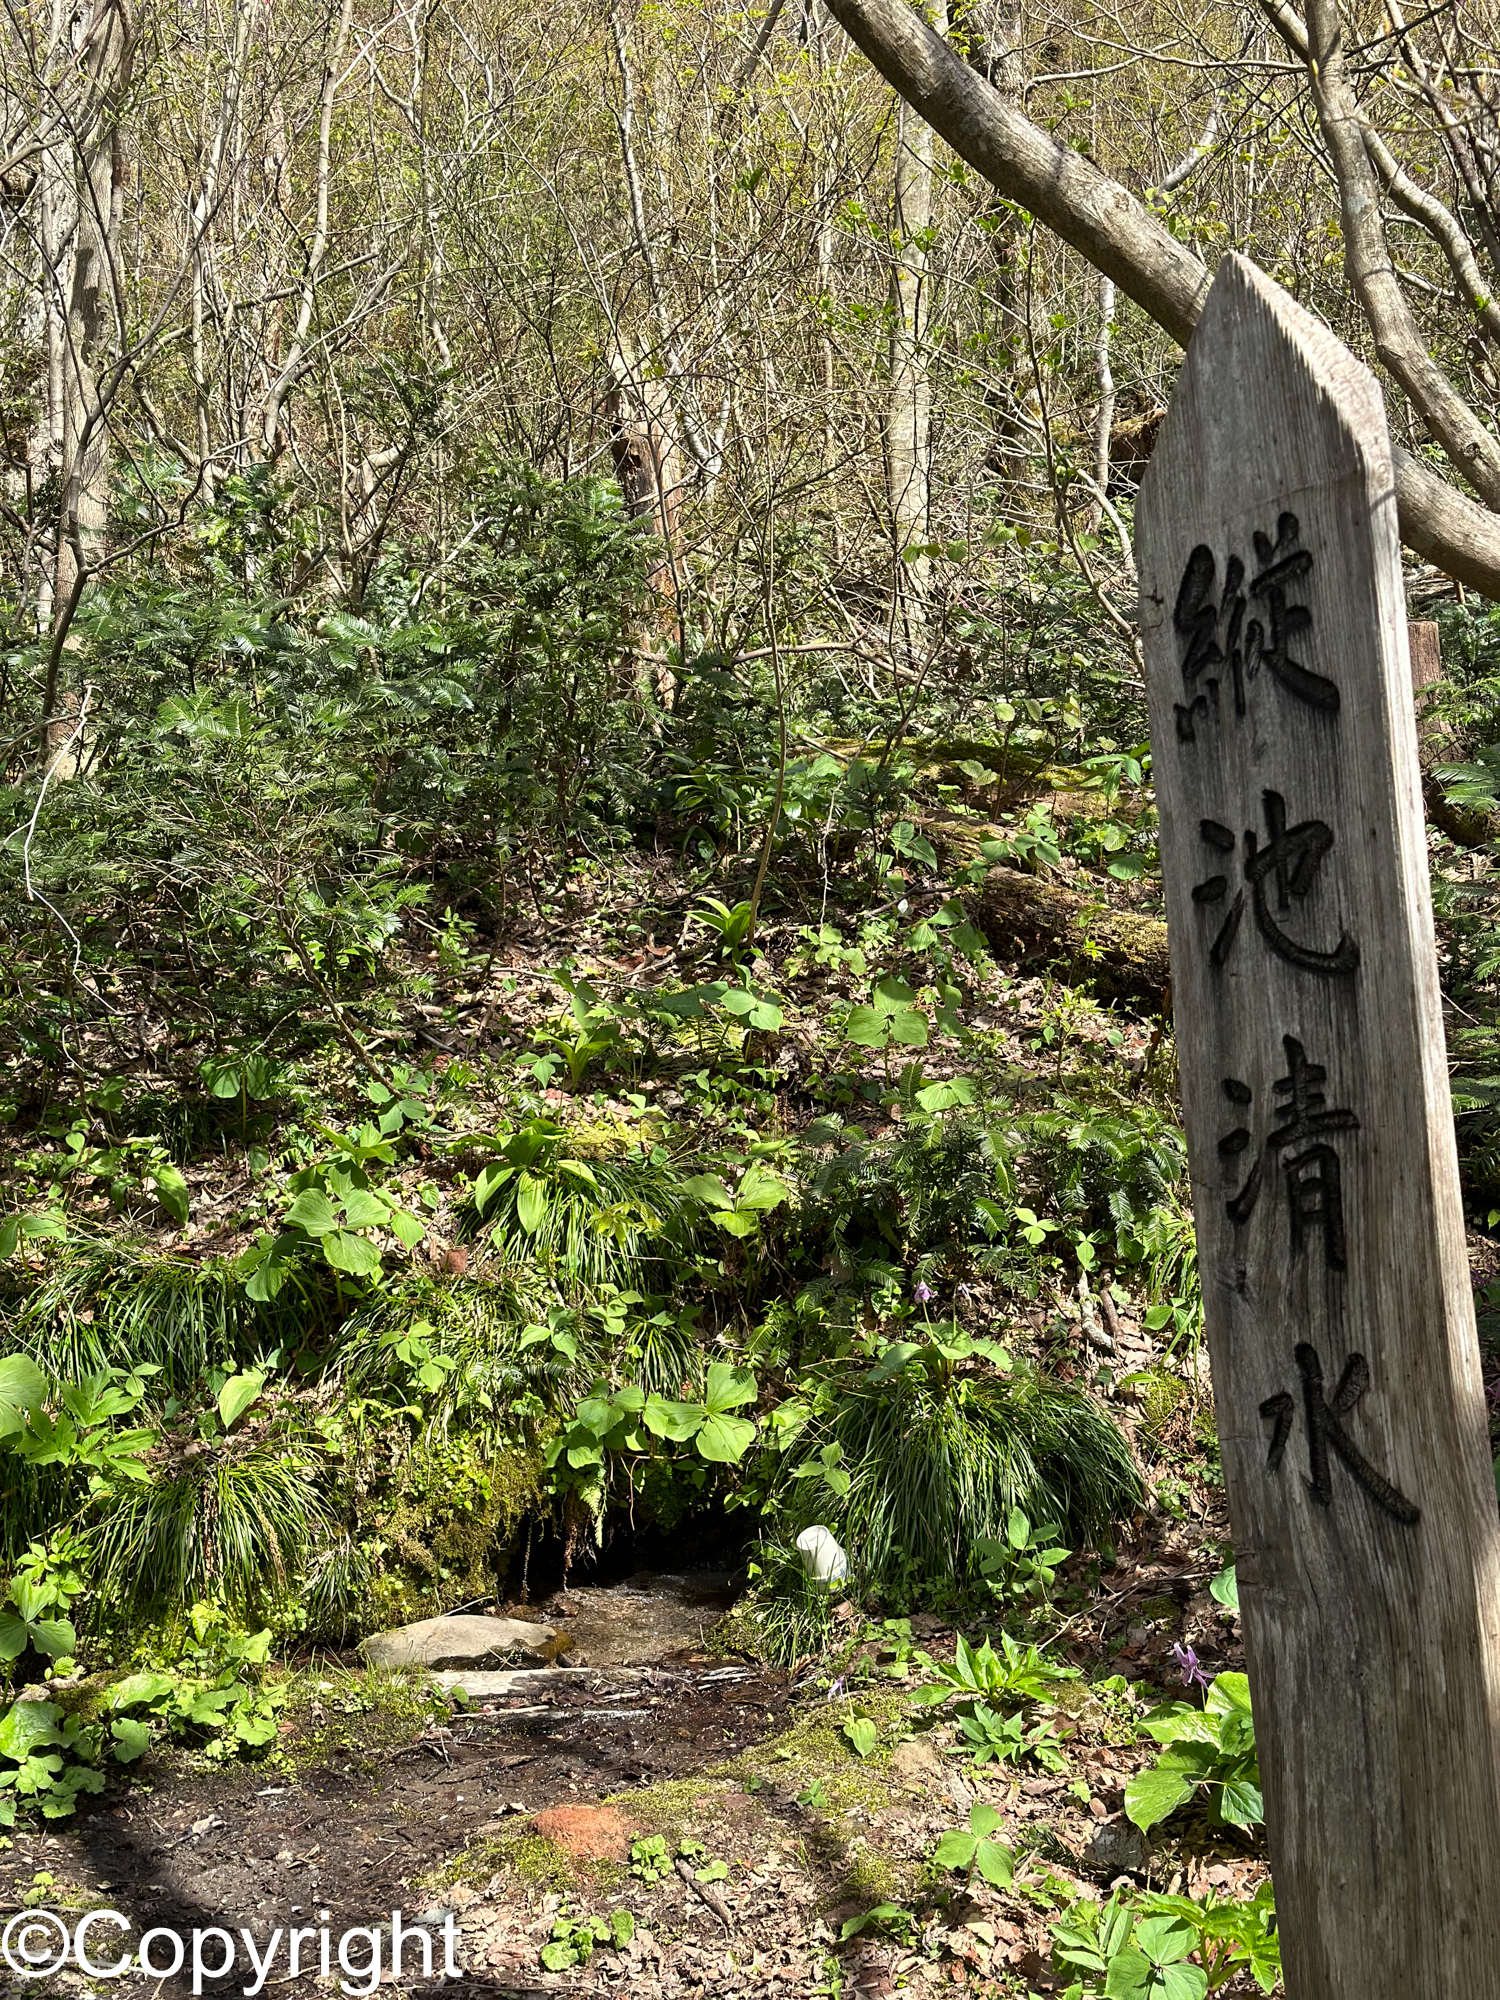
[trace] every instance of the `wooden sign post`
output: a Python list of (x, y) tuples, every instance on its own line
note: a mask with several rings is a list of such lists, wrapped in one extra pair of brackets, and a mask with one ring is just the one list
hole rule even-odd
[(1500, 1538), (1466, 1256), (1441, 1018), (1391, 461), (1375, 380), (1334, 338), (1246, 260), (1221, 262), (1139, 497), (1138, 561), (1180, 1067), (1215, 1400), (1231, 1519), (1289, 2000), (1500, 2000)]

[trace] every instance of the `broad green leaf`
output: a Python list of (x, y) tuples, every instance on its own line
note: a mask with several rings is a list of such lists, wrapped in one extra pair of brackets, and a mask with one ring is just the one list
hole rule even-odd
[(1125, 1790), (1125, 1807), (1128, 1818), (1142, 1831), (1148, 1831), (1193, 1796), (1194, 1782), (1178, 1770), (1166, 1769), (1160, 1764), (1137, 1774), (1127, 1784)]
[(886, 976), (879, 981), (875, 990), (875, 1001), (885, 1012), (890, 1013), (910, 1008), (915, 1004), (917, 997), (915, 990), (896, 976)]
[(15, 1354), (0, 1359), (0, 1403), (18, 1409), (33, 1411), (40, 1408), (46, 1397), (46, 1380), (34, 1361), (27, 1355)]
[(692, 1199), (717, 1208), (732, 1208), (734, 1199), (717, 1176), (708, 1174), (700, 1174), (687, 1177), (681, 1183), (681, 1191)]
[(892, 1039), (901, 1045), (916, 1048), (928, 1047), (929, 1031), (926, 1017), (917, 1011), (902, 1009), (889, 1016), (889, 1028)]
[(286, 1212), (286, 1224), (300, 1227), (310, 1235), (321, 1236), (337, 1230), (339, 1223), (338, 1215), (328, 1197), (315, 1189), (304, 1189)]
[(1239, 1600), (1236, 1567), (1232, 1562), (1216, 1575), (1209, 1586), (1211, 1596), (1218, 1602), (1235, 1611), (1239, 1610)]
[(109, 1708), (123, 1710), (143, 1704), (154, 1705), (172, 1693), (175, 1683), (169, 1675), (157, 1671), (147, 1670), (127, 1677), (114, 1685), (108, 1694), (107, 1701)]
[(114, 1755), (119, 1762), (129, 1764), (139, 1759), (149, 1746), (150, 1732), (146, 1724), (131, 1717), (121, 1717), (111, 1724), (111, 1734), (114, 1740)]
[(523, 1169), (518, 1176), (516, 1206), (517, 1219), (526, 1234), (535, 1234), (546, 1216), (548, 1203), (546, 1183)]
[(705, 1394), (705, 1405), (710, 1414), (717, 1414), (756, 1400), (758, 1393), (756, 1376), (750, 1370), (715, 1361), (708, 1367)]
[(355, 1188), (343, 1197), (344, 1219), (346, 1227), (357, 1229), (386, 1226), (390, 1216), (390, 1208), (382, 1198), (368, 1190)]
[(58, 1731), (59, 1710), (51, 1703), (28, 1700), (15, 1701), (0, 1723), (0, 1753), (20, 1764), (43, 1746), (62, 1745), (65, 1741)]
[(1242, 1672), (1224, 1672), (1215, 1677), (1205, 1696), (1205, 1707), (1210, 1713), (1224, 1715), (1234, 1712), (1251, 1714), (1251, 1703), (1248, 1677)]
[(29, 1629), (26, 1621), (12, 1612), (0, 1612), (0, 1661), (11, 1662), (18, 1658), (25, 1649), (29, 1638)]
[(887, 1902), (863, 1913), (849, 1918), (841, 1926), (840, 1941), (844, 1942), (861, 1932), (873, 1923), (882, 1923), (909, 1915), (899, 1906)]
[(262, 1372), (252, 1370), (233, 1376), (225, 1382), (219, 1393), (217, 1403), (220, 1419), (227, 1431), (259, 1397), (263, 1391), (266, 1378)]
[(1196, 1939), (1192, 1928), (1179, 1917), (1166, 1914), (1140, 1918), (1135, 1925), (1135, 1939), (1141, 1949), (1158, 1967), (1187, 1958), (1195, 1947)]
[(932, 1114), (957, 1106), (966, 1106), (975, 1102), (976, 1088), (971, 1078), (957, 1077), (950, 1080), (933, 1083), (917, 1091), (916, 1102), (924, 1112)]
[(709, 1414), (696, 1434), (694, 1442), (699, 1455), (710, 1462), (730, 1464), (738, 1463), (755, 1439), (755, 1425), (747, 1420), (720, 1414)]
[(392, 1211), (389, 1226), (398, 1239), (407, 1250), (413, 1249), (425, 1239), (426, 1228), (419, 1218), (407, 1211), (397, 1209)]
[(960, 1829), (954, 1829), (943, 1835), (934, 1851), (933, 1860), (940, 1867), (951, 1869), (968, 1868), (973, 1862), (979, 1842), (976, 1836)]
[(746, 1238), (757, 1233), (759, 1226), (756, 1211), (743, 1212), (721, 1212), (715, 1215), (714, 1219), (718, 1227), (735, 1238)]
[(1220, 1802), (1223, 1819), (1233, 1824), (1248, 1827), (1262, 1824), (1264, 1817), (1263, 1797), (1258, 1786), (1247, 1779), (1239, 1779), (1225, 1783)]
[(354, 1276), (368, 1276), (380, 1268), (380, 1252), (367, 1239), (342, 1230), (337, 1230), (322, 1238), (323, 1254), (330, 1267)]
[(616, 1412), (612, 1399), (603, 1395), (593, 1395), (580, 1402), (575, 1413), (575, 1421), (596, 1437), (603, 1437), (616, 1420)]
[(676, 1442), (686, 1442), (694, 1436), (704, 1420), (705, 1413), (702, 1406), (666, 1400), (653, 1393), (647, 1400), (642, 1413), (645, 1426), (654, 1436)]
[(851, 1745), (856, 1755), (862, 1759), (869, 1758), (878, 1743), (878, 1727), (872, 1719), (857, 1716), (844, 1723), (842, 1732)]
[(11, 1216), (0, 1224), (0, 1261), (4, 1261), (14, 1254), (20, 1239), (20, 1216)]
[(1175, 1962), (1162, 1968), (1158, 1976), (1158, 1984), (1155, 1990), (1160, 1996), (1160, 2000), (1204, 2000), (1208, 1987), (1207, 1975), (1202, 1969), (1183, 1962)]
[(1013, 1855), (1011, 1850), (1000, 1842), (983, 1838), (978, 1844), (976, 1855), (977, 1866), (981, 1875), (995, 1887), (1009, 1888), (1013, 1880)]
[(179, 1226), (185, 1225), (189, 1215), (189, 1199), (186, 1178), (176, 1166), (164, 1164), (155, 1168), (151, 1177), (158, 1202), (162, 1208)]
[(1132, 1946), (1113, 1955), (1110, 1960), (1104, 1990), (1106, 2000), (1158, 2000), (1161, 1990), (1150, 1960)]
[(77, 1641), (74, 1625), (67, 1619), (40, 1620), (30, 1627), (30, 1639), (36, 1649), (54, 1660), (69, 1657), (76, 1651)]
[(987, 1837), (993, 1834), (1001, 1824), (1001, 1817), (996, 1808), (985, 1802), (977, 1801), (971, 1806), (970, 1817), (970, 1829), (978, 1836)]
[(870, 1006), (857, 1005), (851, 1011), (844, 1028), (845, 1039), (858, 1045), (882, 1049), (889, 1039), (886, 1016)]

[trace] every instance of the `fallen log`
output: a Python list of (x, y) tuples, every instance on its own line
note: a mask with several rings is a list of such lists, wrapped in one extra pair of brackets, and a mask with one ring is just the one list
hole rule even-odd
[(1100, 901), (1019, 871), (997, 866), (967, 898), (969, 918), (999, 959), (1052, 974), (1069, 984), (1091, 983), (1101, 998), (1124, 1003), (1153, 1015), (1166, 1010), (1170, 981), (1166, 924), (1158, 919), (1110, 908)]

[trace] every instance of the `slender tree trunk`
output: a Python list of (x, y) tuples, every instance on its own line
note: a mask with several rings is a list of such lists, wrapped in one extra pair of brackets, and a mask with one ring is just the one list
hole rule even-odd
[[(910, 631), (924, 623), (931, 565), (925, 554), (912, 554), (929, 539), (930, 495), (931, 389), (929, 327), (932, 310), (933, 263), (931, 237), (934, 212), (934, 136), (931, 126), (900, 99), (897, 108), (893, 241), (895, 265), (892, 287), (892, 327), (886, 453), (894, 552), (894, 595), (897, 617)], [(934, 24), (940, 34), (947, 31), (946, 0), (938, 0)]]
[(118, 248), (127, 160), (120, 118), (121, 99), (130, 75), (135, 28), (125, 0), (94, 0), (79, 22), (80, 40), (55, 146), (67, 163), (54, 162), (50, 278), (58, 303), (51, 371), (55, 396), (53, 425), (58, 457), (58, 499), (49, 623), (52, 637), (44, 695), (49, 749), (60, 749), (72, 732), (72, 721), (58, 714), (72, 624), (90, 576), (100, 561), (108, 529), (111, 456), (108, 416), (100, 397), (101, 359), (119, 320)]
[(1095, 348), (1095, 361), (1099, 395), (1094, 428), (1094, 478), (1098, 493), (1090, 510), (1091, 525), (1096, 527), (1102, 514), (1103, 497), (1107, 495), (1110, 469), (1110, 441), (1115, 409), (1115, 386), (1111, 365), (1111, 340), (1115, 301), (1115, 287), (1111, 279), (1100, 274), (1096, 289), (1098, 320)]

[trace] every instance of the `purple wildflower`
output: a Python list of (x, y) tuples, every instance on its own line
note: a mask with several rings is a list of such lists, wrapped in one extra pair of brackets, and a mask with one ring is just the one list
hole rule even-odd
[(1209, 1685), (1209, 1678), (1199, 1661), (1191, 1645), (1173, 1644), (1172, 1653), (1181, 1671), (1184, 1686), (1198, 1685), (1206, 1689)]
[(913, 1290), (913, 1298), (919, 1304), (927, 1304), (934, 1296), (933, 1291), (922, 1281), (918, 1281)]
[(845, 1676), (838, 1676), (828, 1688), (827, 1700), (833, 1701), (843, 1692), (845, 1685)]

